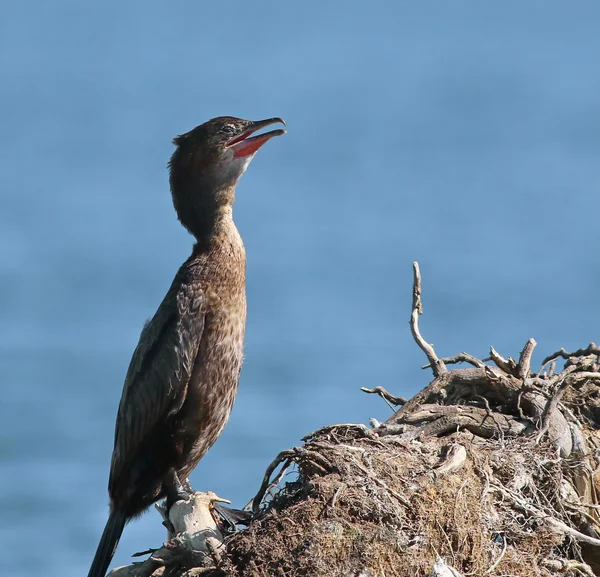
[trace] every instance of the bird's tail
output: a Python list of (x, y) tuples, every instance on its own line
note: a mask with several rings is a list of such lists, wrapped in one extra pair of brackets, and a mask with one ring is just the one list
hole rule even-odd
[(112, 559), (128, 517), (121, 511), (115, 510), (111, 512), (99, 544), (87, 577), (105, 577), (109, 565)]

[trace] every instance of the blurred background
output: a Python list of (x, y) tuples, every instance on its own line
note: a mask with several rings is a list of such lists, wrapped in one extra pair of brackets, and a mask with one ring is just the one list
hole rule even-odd
[[(248, 118), (285, 117), (289, 134), (262, 148), (239, 185), (235, 216), (247, 248), (249, 309), (246, 354), (239, 395), (227, 430), (190, 478), (196, 489), (212, 490), (242, 506), (253, 496), (272, 457), (323, 424), (385, 419), (392, 413), (382, 400), (362, 394), (358, 387), (382, 385), (395, 394), (410, 396), (431, 379), (408, 328), (413, 260), (420, 261), (423, 277), (423, 334), (443, 356), (464, 351), (485, 357), (489, 346), (515, 357), (530, 336), (540, 343), (533, 363), (562, 346), (572, 350), (600, 338), (598, 305), (600, 290), (598, 200), (600, 137), (600, 4), (593, 2), (406, 2), (118, 2), (38, 1), (4, 2), (0, 7), (1, 84), (0, 89), (0, 364), (2, 392), (0, 411), (0, 574), (14, 576), (85, 576), (107, 517), (107, 483), (115, 415), (127, 366), (145, 319), (152, 316), (193, 242), (176, 220), (169, 193), (166, 164), (173, 150), (171, 138), (223, 113)], [(157, 512), (151, 512), (127, 527), (112, 565), (127, 564), (131, 553), (159, 545), (165, 536)]]

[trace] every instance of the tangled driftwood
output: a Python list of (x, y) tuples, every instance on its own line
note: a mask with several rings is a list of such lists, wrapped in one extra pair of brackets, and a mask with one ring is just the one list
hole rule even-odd
[[(411, 327), (416, 342), (426, 354), (435, 379), (410, 400), (395, 396), (380, 387), (363, 391), (380, 395), (387, 403), (400, 408), (384, 423), (372, 420), (370, 428), (359, 423), (327, 426), (305, 437), (303, 445), (281, 452), (267, 470), (260, 489), (250, 505), (256, 515), (248, 528), (225, 537), (212, 510), (211, 499), (198, 494), (192, 502), (180, 504), (187, 514), (185, 524), (172, 511), (170, 522), (176, 527), (168, 542), (145, 562), (122, 570), (129, 576), (155, 575), (254, 576), (390, 577), (395, 576), (465, 577), (469, 575), (509, 576), (600, 575), (600, 432), (600, 348), (594, 344), (570, 354), (563, 349), (545, 359), (541, 370), (532, 372), (531, 359), (536, 343), (530, 338), (517, 360), (503, 357), (492, 348), (489, 358), (481, 360), (465, 353), (441, 360), (420, 334), (418, 320), (422, 311), (420, 273), (415, 262)], [(447, 366), (458, 362), (472, 366), (450, 370)], [(294, 471), (293, 479), (281, 485), (290, 469)], [(561, 371), (556, 368), (558, 358), (566, 361)], [(204, 504), (195, 512), (197, 498)]]

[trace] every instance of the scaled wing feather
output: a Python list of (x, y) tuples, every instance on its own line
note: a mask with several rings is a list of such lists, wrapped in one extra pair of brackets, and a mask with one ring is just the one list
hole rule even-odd
[(155, 315), (144, 327), (130, 363), (118, 412), (115, 433), (115, 443), (111, 467), (111, 480), (120, 477), (123, 465), (129, 462), (158, 422), (164, 421), (167, 415), (178, 411), (185, 400), (187, 386), (198, 350), (204, 326), (204, 318), (200, 310), (201, 299), (190, 291), (190, 287), (179, 282), (177, 277)]

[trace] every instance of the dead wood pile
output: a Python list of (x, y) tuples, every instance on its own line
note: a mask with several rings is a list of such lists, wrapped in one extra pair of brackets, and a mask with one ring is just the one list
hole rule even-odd
[[(492, 348), (488, 359), (480, 360), (466, 353), (442, 360), (419, 333), (418, 318), (421, 313), (419, 268), (416, 262), (411, 327), (415, 340), (427, 356), (435, 379), (410, 400), (396, 397), (381, 388), (369, 389), (400, 409), (386, 422), (371, 421), (371, 427), (355, 423), (327, 426), (303, 438), (304, 444), (282, 452), (272, 463), (252, 504), (256, 515), (249, 527), (227, 537), (219, 547), (196, 547), (187, 555), (164, 556), (159, 552), (126, 575), (157, 575), (221, 577), (288, 576), (350, 577), (503, 576), (600, 575), (600, 348), (594, 344), (570, 354), (563, 349), (545, 359), (540, 370), (533, 371), (529, 363), (536, 343), (530, 338), (517, 360), (503, 357)], [(181, 534), (165, 545), (172, 552), (187, 541)], [(285, 472), (294, 469), (294, 479), (284, 484)], [(447, 366), (459, 363), (470, 366), (451, 370)]]

